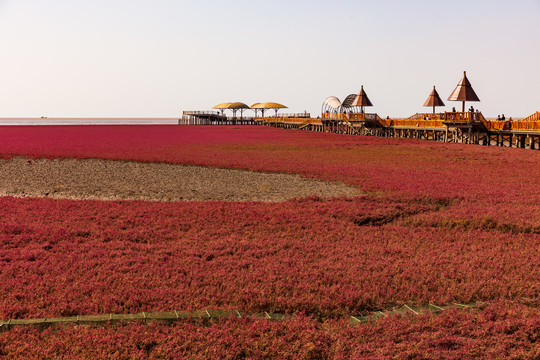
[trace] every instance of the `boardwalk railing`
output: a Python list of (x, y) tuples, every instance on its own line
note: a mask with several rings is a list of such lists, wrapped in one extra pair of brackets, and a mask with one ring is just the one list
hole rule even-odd
[(183, 116), (196, 115), (214, 115), (221, 116), (222, 114), (221, 112), (217, 111), (183, 111)]
[(301, 125), (310, 124), (318, 124), (318, 125), (322, 124), (320, 119), (316, 118), (293, 117), (258, 117), (253, 120), (265, 124), (281, 123), (288, 124), (303, 124)]
[(481, 122), (483, 118), (482, 113), (458, 112), (446, 112), (444, 113), (417, 113), (406, 119), (379, 119), (379, 122), (386, 127), (407, 127), (430, 128), (441, 128), (445, 127), (445, 122), (450, 123), (461, 123), (465, 124), (475, 122)]
[(466, 112), (445, 112), (444, 115), (444, 120), (448, 122), (466, 122), (464, 123), (475, 121), (479, 121), (479, 119), (476, 119), (476, 113)]
[(510, 130), (510, 121), (487, 120), (486, 120), (486, 129), (489, 131), (495, 131)]
[(356, 121), (376, 121), (381, 118), (375, 113), (332, 113), (327, 112), (322, 114), (322, 119), (327, 120), (340, 120), (353, 122)]
[(436, 128), (443, 128), (443, 120), (424, 120), (420, 119), (416, 120), (412, 119), (382, 119), (378, 121), (384, 126), (387, 127), (411, 127)]
[(328, 113), (328, 112), (322, 114), (322, 119), (327, 120), (340, 120), (347, 121), (349, 120), (349, 116), (345, 113)]
[(509, 129), (515, 131), (540, 131), (540, 121), (535, 121), (519, 120), (517, 121), (509, 121)]
[[(267, 124), (281, 123), (284, 124), (300, 124), (304, 126), (312, 124), (317, 125), (321, 125), (323, 120), (329, 120), (342, 121), (345, 123), (353, 123), (361, 118), (366, 120), (368, 116), (356, 116), (359, 115), (370, 115), (369, 118), (376, 120), (382, 127), (406, 127), (429, 128), (445, 128), (445, 122), (458, 123), (472, 123), (469, 119), (469, 113), (450, 113), (446, 116), (448, 120), (438, 119), (425, 120), (422, 118), (415, 119), (411, 118), (401, 119), (383, 119), (379, 117), (375, 117), (376, 114), (332, 114), (328, 117), (318, 118), (292, 117), (258, 117), (253, 119), (257, 122)], [(486, 120), (481, 113), (474, 113), (475, 123), (482, 123), (488, 131), (540, 131), (540, 121), (528, 121), (524, 120), (514, 121), (506, 121)], [(251, 118), (244, 118), (244, 120), (251, 120)], [(235, 118), (236, 121), (241, 118)]]
[(439, 120), (444, 119), (444, 113), (417, 113), (409, 117), (409, 119), (420, 120), (428, 120), (426, 119), (433, 120)]
[(521, 121), (540, 121), (540, 112), (537, 111), (537, 112), (527, 117), (520, 120)]
[(308, 113), (280, 113), (279, 116), (281, 118), (310, 118), (312, 114)]
[(486, 128), (490, 131), (540, 131), (540, 121), (529, 121), (525, 120), (511, 121), (505, 120), (507, 121), (499, 121), (493, 120), (491, 121), (487, 121), (487, 125)]
[(260, 117), (255, 119), (255, 123), (286, 129), (301, 129), (322, 132), (328, 132), (351, 135), (359, 135), (414, 138), (438, 141), (449, 142), (516, 147), (532, 149), (540, 149), (540, 113), (536, 113), (526, 118), (528, 120), (508, 121), (487, 120), (481, 112), (448, 112), (437, 114), (432, 118), (434, 114), (424, 113), (418, 113), (408, 118), (397, 119), (391, 118), (381, 119), (377, 114), (347, 113), (324, 113), (321, 118), (269, 117)]

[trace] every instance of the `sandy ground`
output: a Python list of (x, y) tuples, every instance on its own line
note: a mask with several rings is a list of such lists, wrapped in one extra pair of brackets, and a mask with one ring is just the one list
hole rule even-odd
[(22, 158), (14, 158), (7, 160), (0, 160), (0, 196), (65, 198), (74, 199), (97, 199), (104, 200), (135, 199), (165, 201), (186, 200), (264, 201), (283, 201), (288, 199), (316, 195), (320, 197), (351, 196), (359, 195), (359, 189), (345, 185), (302, 178), (296, 175), (279, 174), (189, 166), (154, 163), (97, 160), (93, 159), (81, 160), (66, 159), (62, 160), (30, 160)]

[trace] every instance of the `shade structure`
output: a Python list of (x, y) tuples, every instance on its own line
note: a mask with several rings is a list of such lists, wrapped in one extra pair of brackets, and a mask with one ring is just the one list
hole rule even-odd
[(349, 94), (342, 103), (336, 96), (331, 96), (325, 99), (322, 106), (322, 113), (329, 112), (341, 113), (348, 112), (357, 112), (353, 104), (355, 100), (358, 96), (357, 94)]
[(352, 102), (351, 106), (361, 106), (361, 110), (362, 114), (364, 112), (363, 108), (366, 106), (373, 106), (367, 95), (364, 90), (362, 85), (360, 91), (353, 102)]
[(264, 102), (262, 103), (256, 103), (251, 106), (252, 109), (261, 109), (261, 110), (264, 117), (264, 111), (267, 109), (274, 109), (276, 113), (276, 117), (279, 109), (287, 108), (287, 106), (278, 103), (272, 102)]
[(327, 98), (326, 98), (323, 104), (323, 106), (326, 105), (330, 108), (337, 111), (342, 105), (341, 101), (336, 97), (335, 96), (331, 96)]
[(466, 71), (463, 72), (463, 77), (447, 100), (454, 101), (462, 101), (463, 104), (462, 111), (465, 112), (465, 101), (480, 101), (466, 76)]
[(433, 114), (435, 114), (435, 107), (438, 107), (445, 106), (444, 102), (443, 102), (438, 93), (436, 90), (435, 86), (433, 86), (433, 90), (432, 91), (425, 102), (423, 106), (426, 107), (433, 107)]
[[(250, 106), (250, 107), (254, 112), (255, 113), (255, 117), (257, 117), (257, 112), (259, 109), (259, 107), (258, 107), (260, 103), (255, 103)], [(262, 111), (262, 115), (264, 116), (264, 111)]]
[(251, 108), (257, 108), (274, 109), (278, 109), (287, 108), (287, 106), (278, 103), (272, 102), (264, 102), (262, 103), (256, 103), (251, 106)]
[(216, 109), (237, 109), (235, 110), (242, 109), (247, 109), (250, 107), (244, 103), (240, 102), (230, 102), (228, 103), (223, 103), (216, 105), (211, 108)]
[(344, 108), (350, 108), (354, 105), (352, 105), (354, 102), (357, 96), (356, 94), (351, 94), (347, 96), (343, 102), (342, 105)]
[(236, 117), (236, 110), (240, 110), (241, 114), (241, 118), (243, 116), (243, 112), (245, 109), (249, 109), (249, 106), (244, 103), (240, 102), (230, 102), (228, 103), (222, 103), (214, 106), (211, 108), (221, 110), (221, 111), (223, 115), (224, 110), (229, 109), (233, 110), (233, 117)]

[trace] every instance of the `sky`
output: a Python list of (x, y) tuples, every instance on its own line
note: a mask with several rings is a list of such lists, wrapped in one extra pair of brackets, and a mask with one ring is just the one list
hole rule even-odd
[(503, 113), (508, 116), (526, 116), (540, 110), (540, 0), (457, 0), (453, 1), (419, 0), (332, 0), (275, 0), (271, 1), (249, 0), (0, 0), (0, 117), (179, 117), (183, 110), (208, 110), (218, 103), (240, 101), (249, 104), (271, 101), (288, 105), (286, 112), (309, 112), (314, 116), (320, 115), (322, 102), (330, 95), (342, 100), (349, 94), (358, 92), (362, 84), (374, 107), (367, 110), (383, 116), (404, 117), (430, 109), (422, 107), (434, 84), (447, 106), (441, 110), (461, 107), (460, 103), (446, 101), (465, 71), (481, 102), (472, 104), (490, 118)]

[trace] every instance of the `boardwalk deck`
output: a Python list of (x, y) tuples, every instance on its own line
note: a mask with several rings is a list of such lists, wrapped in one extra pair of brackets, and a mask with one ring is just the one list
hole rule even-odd
[(255, 125), (255, 117), (228, 117), (217, 111), (184, 111), (182, 117), (179, 119), (178, 124), (183, 125)]
[(287, 129), (297, 129), (345, 134), (390, 137), (414, 138), (437, 141), (461, 143), (534, 149), (540, 149), (540, 113), (536, 113), (522, 120), (516, 121), (494, 121), (486, 120), (480, 112), (447, 112), (434, 114), (417, 114), (405, 119), (382, 119), (376, 114), (366, 114), (362, 113), (352, 114), (323, 114), (323, 118), (267, 117), (254, 119), (255, 124), (271, 126)]

